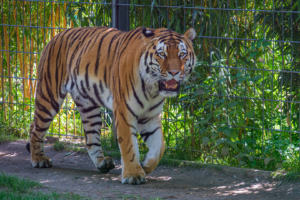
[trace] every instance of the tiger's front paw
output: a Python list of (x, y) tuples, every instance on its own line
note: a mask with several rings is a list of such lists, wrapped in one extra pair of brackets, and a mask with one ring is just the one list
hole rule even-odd
[(114, 158), (109, 157), (105, 157), (102, 161), (101, 160), (98, 166), (99, 171), (103, 173), (108, 173), (110, 170), (115, 168), (115, 163), (113, 159)]
[(53, 166), (52, 160), (44, 155), (40, 156), (36, 156), (35, 158), (31, 158), (30, 163), (31, 161), (32, 166), (35, 168), (48, 168)]
[(126, 170), (123, 174), (122, 179), (122, 184), (130, 184), (137, 185), (142, 184), (146, 182), (146, 177), (145, 177), (146, 175), (143, 169), (140, 167), (141, 169), (137, 172), (136, 173), (130, 172), (126, 172)]

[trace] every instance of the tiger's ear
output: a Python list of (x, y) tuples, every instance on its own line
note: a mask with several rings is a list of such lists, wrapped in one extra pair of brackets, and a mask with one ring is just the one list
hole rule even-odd
[(144, 28), (142, 30), (142, 36), (144, 40), (146, 43), (153, 38), (154, 34), (154, 31), (152, 29), (148, 29)]
[(192, 41), (195, 39), (196, 35), (196, 30), (192, 27), (193, 28), (189, 28), (185, 33), (184, 36), (188, 39)]

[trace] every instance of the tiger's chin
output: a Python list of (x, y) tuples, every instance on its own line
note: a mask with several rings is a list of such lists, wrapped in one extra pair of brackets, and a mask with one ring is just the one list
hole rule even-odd
[(178, 95), (180, 87), (180, 82), (178, 82), (174, 79), (172, 79), (168, 81), (160, 81), (159, 84), (159, 92), (161, 96), (170, 97), (174, 97)]
[(179, 92), (164, 91), (159, 91), (159, 93), (161, 96), (168, 97), (173, 97), (177, 96)]

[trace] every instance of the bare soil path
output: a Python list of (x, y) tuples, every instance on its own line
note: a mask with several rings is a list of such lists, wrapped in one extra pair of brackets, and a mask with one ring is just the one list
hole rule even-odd
[(300, 182), (276, 181), (270, 178), (263, 177), (261, 173), (253, 176), (246, 175), (237, 171), (233, 170), (229, 173), (208, 167), (198, 168), (159, 166), (155, 171), (148, 175), (146, 184), (140, 185), (125, 185), (121, 184), (121, 166), (119, 161), (116, 161), (116, 168), (107, 174), (103, 174), (96, 170), (87, 154), (75, 153), (70, 154), (66, 151), (54, 151), (52, 145), (45, 145), (46, 155), (50, 157), (53, 161), (54, 166), (51, 168), (41, 168), (43, 169), (32, 168), (29, 161), (29, 154), (25, 148), (26, 141), (18, 141), (0, 145), (0, 171), (9, 174), (38, 181), (51, 190), (61, 193), (68, 191), (74, 193), (88, 196), (94, 199), (121, 199), (125, 196), (139, 197), (143, 199), (151, 199), (155, 198), (168, 199), (228, 199), (251, 199), (255, 200), (264, 199), (290, 199), (300, 199)]

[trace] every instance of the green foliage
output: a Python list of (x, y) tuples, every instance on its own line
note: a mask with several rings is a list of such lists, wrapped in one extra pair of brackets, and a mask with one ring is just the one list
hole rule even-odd
[(87, 198), (79, 195), (68, 193), (63, 194), (59, 194), (54, 192), (50, 193), (45, 193), (33, 191), (32, 189), (40, 188), (44, 187), (39, 183), (38, 182), (26, 179), (20, 178), (16, 176), (12, 176), (2, 173), (0, 176), (0, 186), (2, 189), (0, 192), (0, 199), (12, 199), (33, 200), (53, 200), (70, 199), (74, 200), (89, 199)]
[(67, 151), (81, 153), (87, 153), (87, 150), (83, 147), (81, 146), (83, 145), (79, 145), (75, 144), (76, 145), (64, 145), (63, 148)]
[(37, 192), (21, 193), (17, 192), (5, 191), (6, 190), (0, 192), (0, 199), (11, 199), (30, 200), (88, 200), (89, 198), (75, 194), (68, 193), (66, 194), (61, 194), (54, 192), (47, 194), (48, 193)]
[(286, 173), (276, 172), (272, 173), (272, 178), (277, 180), (284, 181), (300, 181), (300, 174), (298, 170), (298, 172), (292, 171), (290, 171)]
[(10, 125), (8, 121), (5, 121), (0, 119), (0, 144), (7, 142), (14, 141), (20, 139), (26, 139), (28, 138), (28, 134), (27, 130), (26, 130), (22, 127), (15, 124), (14, 123)]
[(64, 149), (65, 145), (65, 143), (64, 142), (56, 141), (55, 142), (53, 146), (54, 150), (57, 151), (62, 151)]
[(0, 187), (5, 187), (13, 191), (27, 192), (30, 189), (36, 187), (41, 187), (42, 185), (40, 183), (26, 179), (22, 179), (16, 176), (12, 176), (2, 173), (0, 176)]

